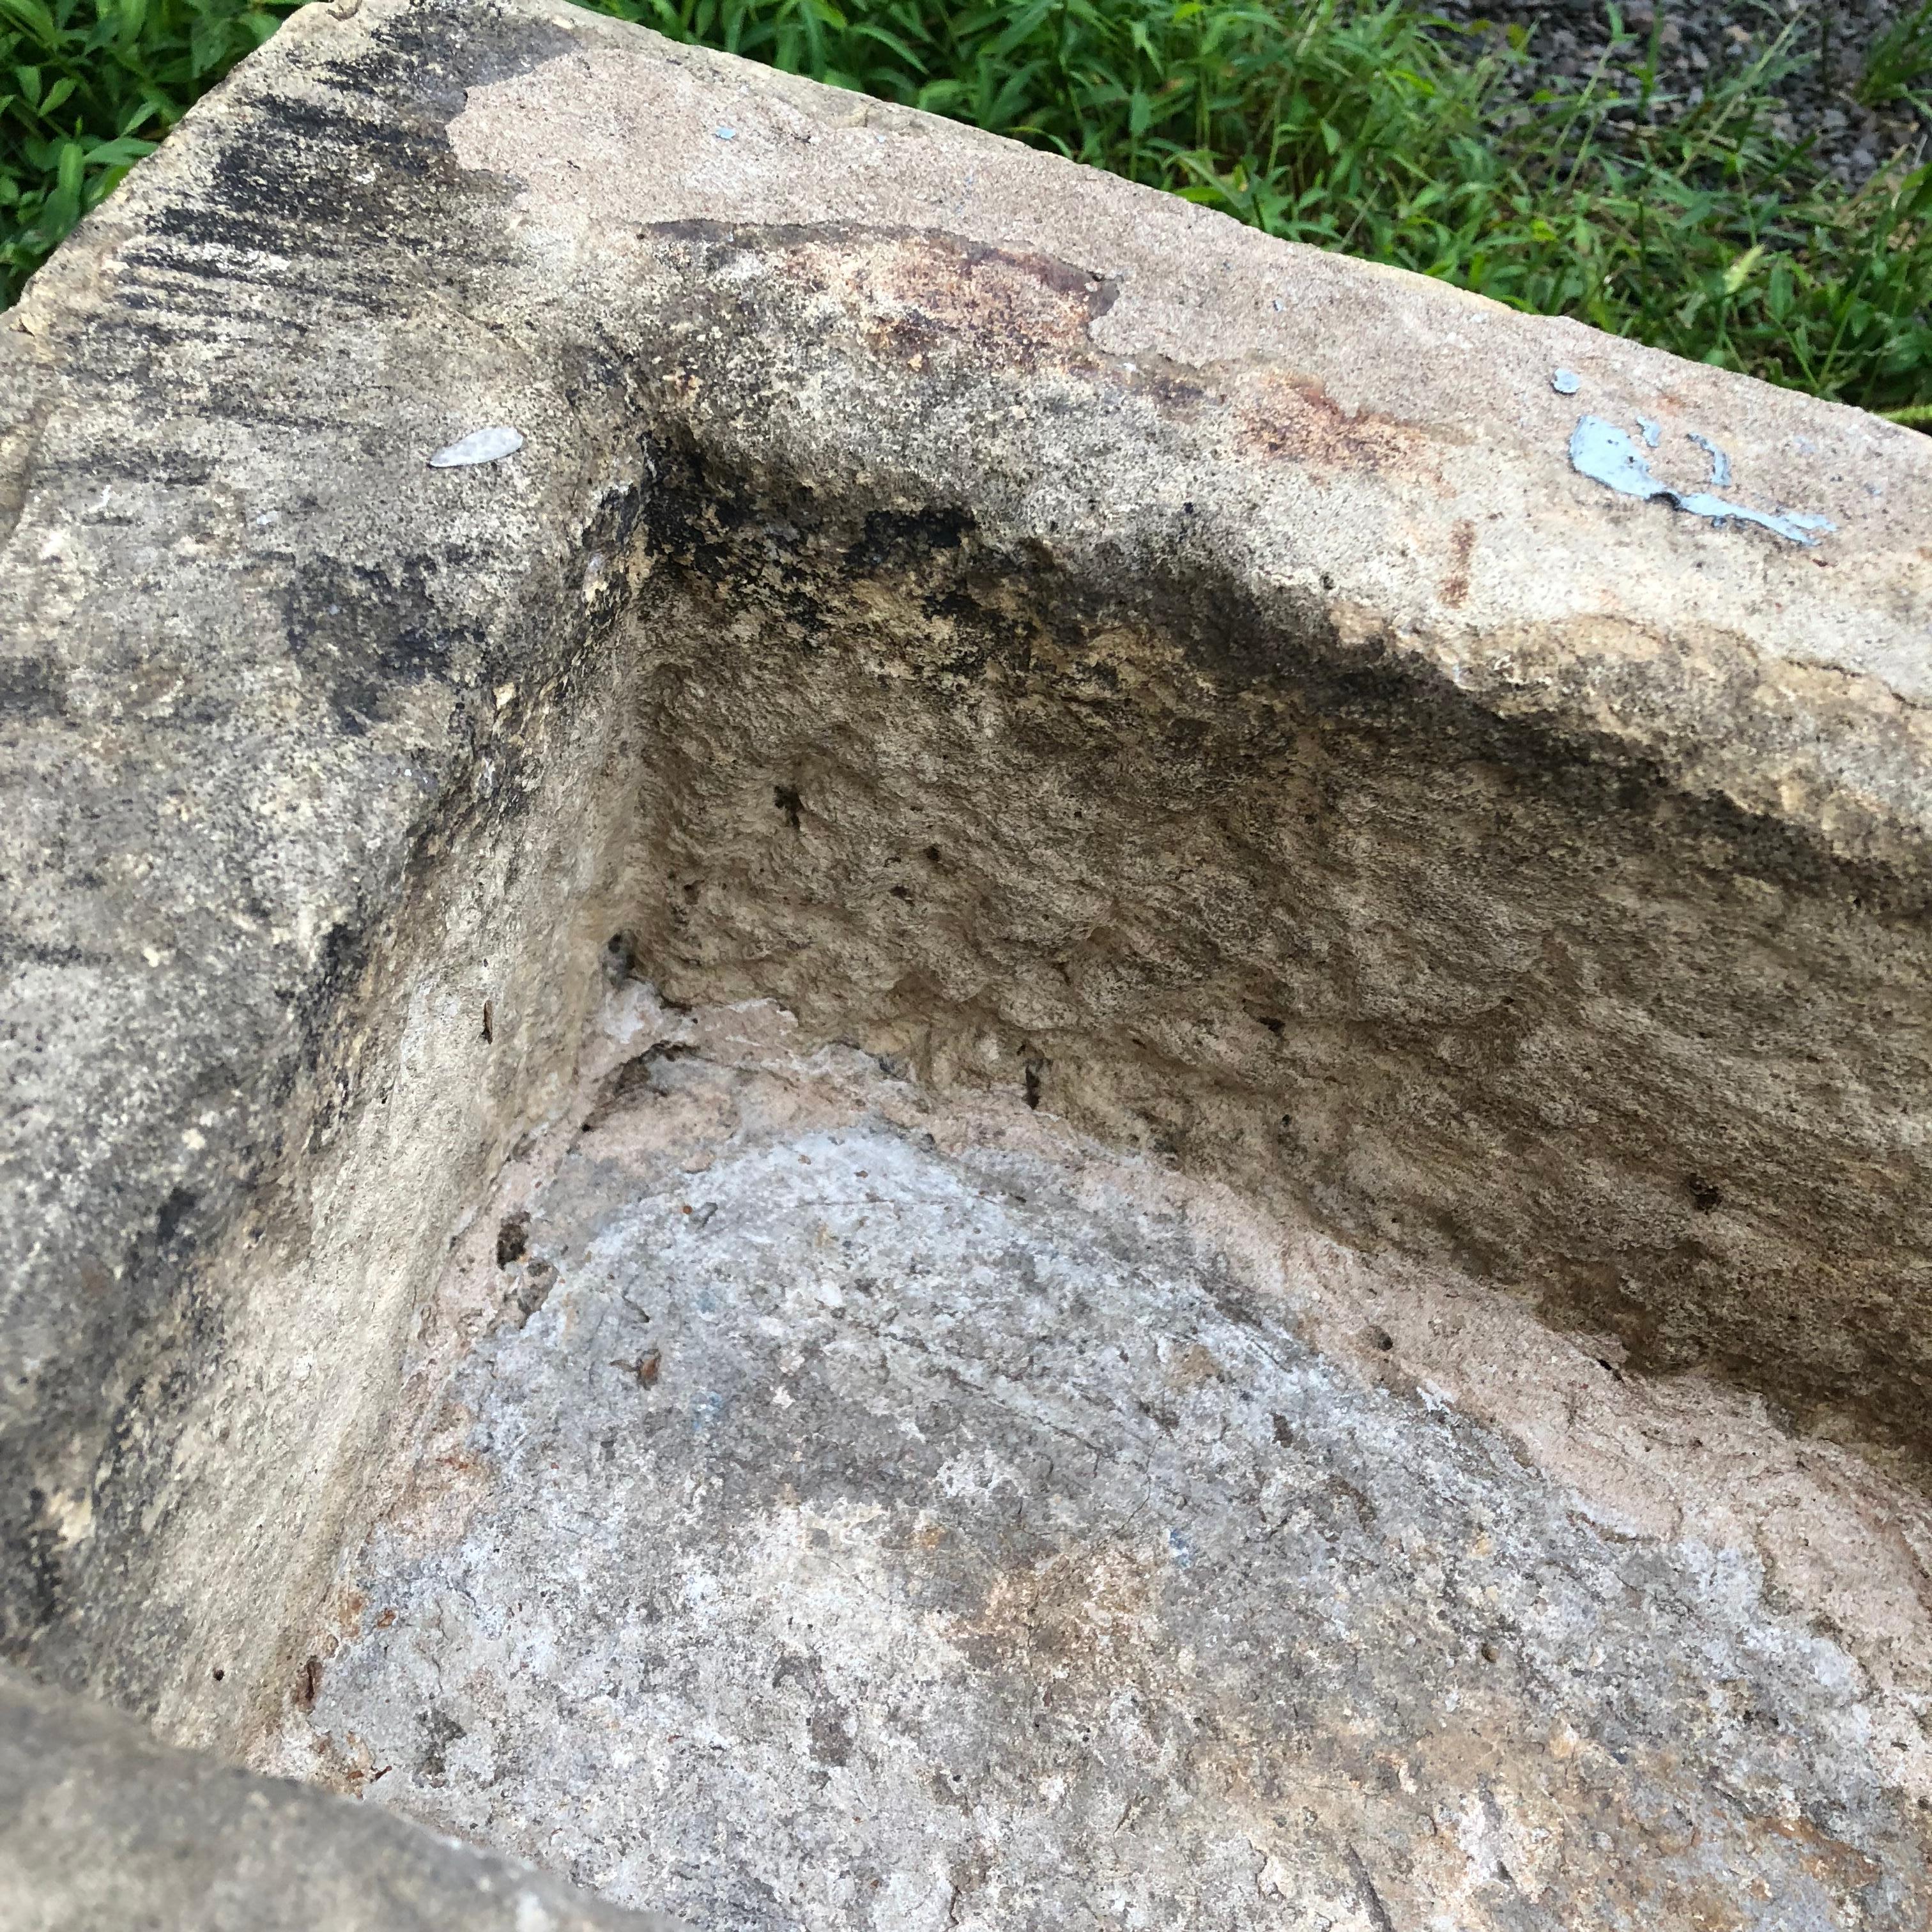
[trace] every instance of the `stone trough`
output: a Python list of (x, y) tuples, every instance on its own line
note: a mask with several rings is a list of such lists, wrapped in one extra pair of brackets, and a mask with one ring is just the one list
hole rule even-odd
[(1188, 205), (942, 122), (527, 0), (345, 0), (306, 8), (81, 227), (0, 328), (0, 1924), (116, 1927), (847, 1928), (1916, 1928), (1932, 1916), (1931, 971), (1932, 442), (1874, 418), (1258, 234)]

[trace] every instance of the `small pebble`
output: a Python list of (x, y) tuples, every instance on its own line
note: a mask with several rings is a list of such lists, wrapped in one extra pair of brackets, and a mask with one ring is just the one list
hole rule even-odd
[(514, 428), (498, 424), (480, 428), (437, 450), (428, 458), (428, 466), (437, 468), (470, 466), (494, 462), (514, 453), (524, 446), (524, 438)]

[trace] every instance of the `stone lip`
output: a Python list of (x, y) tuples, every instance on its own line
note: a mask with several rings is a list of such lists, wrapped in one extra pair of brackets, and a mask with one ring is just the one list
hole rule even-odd
[[(1697, 1363), (1768, 1391), (1812, 1427), (1922, 1446), (1932, 1375), (1924, 1129), (1932, 444), (1904, 429), (1390, 272), (1280, 244), (1171, 199), (940, 122), (548, 6), (350, 0), (302, 11), (78, 230), (0, 325), (0, 1650), (153, 1717), (170, 1736), (233, 1750), (292, 1694), (298, 1630), (358, 1522), (415, 1309), (478, 1190), (569, 1084), (610, 942), (680, 998), (778, 998), (818, 1034), (910, 1056), (940, 1084), (1008, 1079), (1087, 1129), (1294, 1193), (1347, 1239), (1454, 1258), (1668, 1370)], [(1733, 500), (1834, 525), (1814, 548), (1608, 490), (1568, 460), (1582, 415), (1660, 426), (1652, 472), (1689, 492), (1724, 451)], [(492, 462), (432, 468), (434, 453), (498, 426), (523, 443)]]
[(19, 1932), (121, 1932), (132, 1926), (192, 1926), (212, 1932), (680, 1932), (676, 1921), (607, 1905), (512, 1859), (478, 1851), (412, 1826), (392, 1814), (280, 1779), (260, 1778), (157, 1742), (140, 1726), (110, 1709), (46, 1691), (0, 1665), (0, 1918)]

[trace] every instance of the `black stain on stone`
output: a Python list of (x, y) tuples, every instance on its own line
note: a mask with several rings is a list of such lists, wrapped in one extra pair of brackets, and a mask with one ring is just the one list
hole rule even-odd
[(795, 1684), (810, 1701), (807, 1720), (808, 1744), (812, 1759), (820, 1765), (836, 1767), (848, 1762), (853, 1750), (853, 1713), (832, 1696), (826, 1684), (822, 1666), (817, 1657), (788, 1651), (780, 1655), (770, 1680), (775, 1690)]
[(64, 707), (66, 691), (65, 671), (45, 656), (37, 656), (0, 659), (0, 717), (10, 716), (22, 719), (58, 716)]
[(49, 1496), (43, 1489), (34, 1486), (26, 1492), (24, 1521), (9, 1526), (8, 1540), (14, 1546), (16, 1576), (0, 1603), (0, 1654), (16, 1660), (27, 1654), (31, 1638), (60, 1616), (67, 1600), (67, 1582), (62, 1558), (62, 1544), (48, 1514)]
[(446, 1754), (449, 1745), (467, 1735), (465, 1727), (448, 1712), (437, 1706), (419, 1713), (418, 1721), (424, 1731), (426, 1742), (417, 1760), (417, 1772), (427, 1784), (440, 1786), (446, 1781), (448, 1774)]
[(1028, 1056), (1024, 1069), (1023, 1095), (1028, 1108), (1036, 1110), (1040, 1105), (1044, 1074), (1048, 1063), (1038, 1056)]
[(341, 732), (357, 736), (395, 716), (399, 695), (431, 680), (450, 682), (456, 650), (466, 643), (480, 656), (482, 640), (467, 625), (451, 622), (439, 611), (423, 561), (411, 556), (382, 568), (329, 557), (314, 560), (291, 576), (281, 598), (288, 651), (304, 677), (325, 698)]
[(932, 505), (915, 511), (873, 510), (865, 515), (860, 535), (848, 547), (844, 560), (847, 568), (854, 574), (872, 575), (921, 564), (937, 554), (961, 550), (976, 530), (977, 522), (970, 509), (956, 505)]
[(812, 1756), (818, 1763), (832, 1767), (844, 1766), (850, 1759), (853, 1747), (849, 1711), (828, 1697), (822, 1697), (813, 1705), (808, 1728)]
[(164, 1198), (156, 1214), (155, 1231), (158, 1245), (164, 1253), (176, 1250), (196, 1204), (197, 1197), (192, 1191), (177, 1185)]

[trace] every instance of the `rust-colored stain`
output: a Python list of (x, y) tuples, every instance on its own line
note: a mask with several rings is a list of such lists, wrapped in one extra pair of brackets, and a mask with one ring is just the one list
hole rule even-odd
[(1146, 1552), (1116, 1544), (1073, 1546), (1037, 1564), (1019, 1564), (994, 1575), (978, 1617), (955, 1628), (955, 1640), (982, 1668), (1018, 1668), (1042, 1680), (1105, 1677), (1110, 1682), (1148, 1681), (1159, 1674), (1158, 1570)]
[(1442, 602), (1452, 608), (1458, 608), (1466, 602), (1470, 590), (1469, 567), (1475, 534), (1473, 522), (1460, 519), (1455, 524), (1451, 541), (1451, 568), (1441, 589)]
[(1028, 368), (1092, 358), (1089, 325), (1111, 304), (1114, 290), (1100, 277), (1055, 258), (964, 242), (949, 236), (932, 235), (883, 242), (826, 268), (856, 296), (869, 345), (884, 357), (917, 369), (934, 354), (982, 367)]
[(1220, 1364), (1206, 1348), (1196, 1342), (1180, 1352), (1168, 1367), (1169, 1378), (1183, 1390), (1191, 1391), (1209, 1382), (1220, 1378), (1223, 1372)]
[(1372, 413), (1353, 414), (1338, 405), (1318, 382), (1270, 370), (1244, 382), (1235, 404), (1238, 448), (1245, 454), (1321, 467), (1382, 469), (1384, 466), (1415, 467), (1419, 437), (1415, 427)]
[(294, 1693), (295, 1702), (304, 1711), (313, 1708), (319, 1694), (322, 1674), (322, 1664), (319, 1658), (312, 1654), (307, 1658), (298, 1672)]
[(1883, 1868), (1868, 1854), (1819, 1828), (1809, 1819), (1774, 1816), (1765, 1821), (1765, 1829), (1801, 1848), (1799, 1862), (1805, 1870), (1822, 1886), (1850, 1890), (1874, 1884), (1885, 1875)]
[(1112, 308), (1118, 289), (1098, 272), (1052, 256), (997, 247), (937, 231), (835, 222), (743, 224), (687, 219), (652, 224), (639, 231), (639, 238), (665, 248), (696, 250), (718, 262), (755, 261), (808, 298), (830, 295), (858, 325), (874, 352), (918, 371), (935, 352), (954, 365), (1027, 368), (1072, 359), (1101, 359), (1088, 340), (1088, 325)]
[(1237, 453), (1319, 468), (1421, 470), (1423, 449), (1444, 439), (1442, 428), (1342, 407), (1316, 380), (1279, 370), (1194, 369), (1152, 352), (1126, 359), (1095, 344), (1091, 326), (1114, 308), (1122, 289), (1100, 271), (1054, 256), (996, 246), (940, 232), (838, 223), (748, 224), (688, 220), (653, 224), (639, 231), (640, 238), (742, 265), (751, 261), (815, 309), (831, 301), (877, 357), (915, 374), (1076, 371), (1128, 388), (1172, 416), (1211, 413), (1228, 426)]

